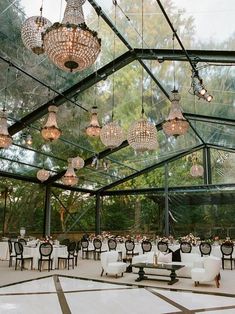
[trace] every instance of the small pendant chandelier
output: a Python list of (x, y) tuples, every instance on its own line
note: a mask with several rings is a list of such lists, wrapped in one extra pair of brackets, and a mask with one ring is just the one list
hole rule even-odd
[(115, 120), (105, 125), (101, 130), (100, 134), (100, 138), (103, 144), (108, 148), (112, 149), (121, 145), (125, 138), (124, 139), (124, 134), (122, 129)]
[(23, 24), (21, 31), (21, 36), (23, 43), (27, 49), (31, 50), (34, 53), (38, 55), (43, 54), (44, 52), (43, 44), (42, 39), (42, 33), (46, 31), (46, 29), (52, 25), (52, 23), (47, 19), (42, 16), (42, 7), (41, 5), (40, 12), (40, 16), (33, 16), (27, 19)]
[(72, 166), (73, 168), (78, 170), (79, 169), (83, 168), (85, 164), (84, 160), (80, 157), (78, 156), (74, 158), (72, 158)]
[(43, 128), (41, 130), (41, 134), (44, 139), (48, 141), (53, 141), (59, 138), (62, 132), (61, 131), (58, 127), (57, 123), (56, 114), (58, 110), (58, 108), (54, 105), (52, 105), (48, 107), (48, 109), (49, 113), (47, 121)]
[(49, 177), (50, 176), (50, 172), (46, 170), (43, 168), (44, 169), (40, 169), (37, 173), (37, 179), (42, 182), (46, 181)]
[(4, 104), (2, 112), (0, 114), (0, 148), (7, 148), (11, 145), (13, 140), (8, 131), (7, 120), (6, 110), (7, 94), (8, 80), (9, 72), (10, 68), (8, 67), (6, 76), (6, 80), (5, 95)]
[(64, 185), (73, 186), (77, 184), (78, 182), (78, 178), (75, 173), (74, 170), (73, 166), (72, 165), (72, 158), (69, 158), (68, 161), (68, 167), (66, 172), (62, 178), (62, 181)]
[(193, 164), (191, 168), (190, 169), (190, 175), (193, 177), (199, 177), (203, 176), (204, 172), (204, 170), (203, 166), (198, 163), (198, 160), (197, 153), (194, 153), (192, 156), (192, 162)]
[(172, 91), (171, 103), (171, 107), (170, 112), (167, 118), (166, 117), (166, 121), (163, 125), (163, 129), (166, 135), (170, 136), (174, 136), (176, 137), (180, 135), (184, 135), (188, 130), (189, 126), (189, 124), (183, 116), (179, 104), (180, 96), (176, 90)]
[[(125, 138), (124, 133), (122, 129), (119, 124), (115, 121), (113, 121), (114, 110), (115, 100), (115, 91), (114, 93), (115, 87), (115, 73), (113, 73), (112, 80), (112, 113), (111, 122), (107, 123), (106, 125), (102, 127), (100, 134), (100, 138), (102, 143), (108, 148), (112, 149), (117, 147), (121, 145)], [(115, 56), (116, 48), (116, 36), (114, 33), (113, 42), (113, 60), (115, 60), (116, 54)], [(115, 10), (115, 28), (116, 26), (116, 3), (114, 0)]]
[(73, 72), (84, 70), (94, 63), (101, 49), (101, 42), (96, 32), (90, 30), (85, 24), (82, 6), (86, 0), (67, 0), (67, 3), (62, 23), (54, 23), (51, 27), (47, 28), (43, 36), (43, 43), (45, 52), (50, 60), (58, 67), (63, 70)]
[(91, 137), (98, 137), (100, 136), (100, 132), (101, 128), (98, 121), (98, 111), (96, 106), (93, 106), (91, 110), (91, 119), (90, 123), (88, 127), (86, 127), (86, 134)]

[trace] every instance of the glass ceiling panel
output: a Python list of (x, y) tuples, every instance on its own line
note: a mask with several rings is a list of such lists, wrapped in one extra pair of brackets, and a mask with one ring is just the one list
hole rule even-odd
[(194, 121), (193, 123), (196, 129), (203, 139), (204, 139), (205, 143), (217, 145), (227, 148), (235, 148), (234, 133), (235, 135), (235, 126), (231, 126), (218, 124), (214, 123)]
[(234, 153), (221, 150), (214, 149), (210, 149), (211, 156), (212, 178), (212, 183), (214, 184), (218, 183), (221, 184), (226, 183), (224, 184), (230, 183), (234, 183), (235, 167), (235, 151)]

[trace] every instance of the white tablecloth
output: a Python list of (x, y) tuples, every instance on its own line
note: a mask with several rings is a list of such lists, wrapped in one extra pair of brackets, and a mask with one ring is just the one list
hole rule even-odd
[(9, 253), (8, 242), (0, 242), (0, 260), (9, 260)]
[[(34, 269), (38, 269), (38, 259), (40, 258), (39, 247), (40, 246), (35, 247), (31, 247), (25, 246), (24, 249), (24, 253), (25, 255), (29, 255), (33, 257), (33, 267)], [(58, 256), (65, 255), (67, 254), (67, 248), (66, 246), (62, 246), (56, 247), (58, 246), (53, 246), (53, 250), (52, 255), (53, 261), (52, 268), (55, 269), (58, 267)]]

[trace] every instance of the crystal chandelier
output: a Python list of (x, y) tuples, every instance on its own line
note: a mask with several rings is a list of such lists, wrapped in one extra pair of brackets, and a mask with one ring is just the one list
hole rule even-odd
[(58, 109), (56, 106), (52, 105), (53, 106), (49, 106), (48, 109), (49, 113), (47, 121), (45, 125), (41, 130), (41, 134), (44, 139), (50, 141), (51, 141), (55, 140), (59, 138), (62, 132), (61, 131), (58, 127), (56, 118), (56, 114), (58, 110)]
[(198, 177), (203, 176), (204, 170), (203, 166), (202, 166), (198, 164), (195, 164), (191, 167), (190, 172), (191, 176), (194, 177)]
[(68, 167), (66, 172), (62, 178), (62, 183), (63, 181), (64, 185), (73, 186), (77, 184), (78, 182), (78, 178), (75, 173), (74, 170), (74, 169), (72, 165), (72, 158), (69, 158), (68, 161)]
[(50, 176), (50, 172), (46, 170), (43, 168), (44, 169), (40, 169), (37, 173), (37, 179), (42, 182), (46, 181), (49, 177)]
[(7, 124), (7, 117), (4, 109), (0, 114), (0, 148), (7, 148), (11, 145), (13, 140), (11, 136), (9, 134)]
[(50, 27), (46, 29), (45, 33), (43, 33), (43, 43), (46, 54), (51, 61), (62, 70), (73, 72), (84, 70), (94, 63), (101, 49), (101, 42), (96, 32), (90, 30), (85, 24), (82, 6), (86, 0), (67, 0), (67, 3), (62, 23), (55, 23)]
[(135, 151), (139, 152), (143, 152), (149, 150), (154, 150), (158, 148), (157, 133), (157, 132), (156, 128), (154, 124), (147, 121), (147, 119), (142, 118), (139, 120), (134, 122), (131, 126), (128, 133), (127, 139), (129, 144)]
[(107, 124), (101, 129), (100, 134), (100, 138), (103, 144), (107, 147), (112, 149), (121, 145), (121, 144), (124, 140), (124, 134), (122, 129), (118, 124), (118, 123), (114, 121)]
[(176, 136), (182, 135), (186, 133), (189, 127), (189, 124), (183, 116), (179, 104), (180, 96), (176, 90), (172, 90), (171, 105), (171, 109), (166, 121), (163, 125), (163, 129), (165, 133), (169, 136), (173, 136), (178, 137)]
[(21, 36), (23, 43), (25, 46), (27, 48), (37, 55), (43, 54), (44, 52), (43, 44), (42, 39), (42, 33), (46, 31), (46, 29), (52, 25), (52, 23), (47, 19), (42, 16), (42, 6), (40, 9), (40, 16), (33, 16), (27, 19), (23, 24), (21, 31)]
[(77, 156), (78, 157), (72, 158), (72, 167), (76, 169), (80, 169), (84, 167), (85, 163), (83, 159), (81, 157)]
[(91, 110), (91, 120), (89, 125), (86, 129), (86, 134), (91, 137), (99, 137), (101, 128), (99, 124), (98, 119), (97, 107), (95, 105)]
[(4, 103), (2, 112), (0, 114), (0, 148), (7, 148), (11, 145), (13, 140), (8, 131), (7, 120), (6, 109), (5, 109), (7, 101), (7, 94), (8, 80), (10, 68), (8, 65), (6, 76), (6, 84), (4, 92)]

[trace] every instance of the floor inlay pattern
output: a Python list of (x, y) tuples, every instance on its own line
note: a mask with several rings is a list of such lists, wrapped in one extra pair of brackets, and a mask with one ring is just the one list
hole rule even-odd
[(86, 314), (144, 314), (146, 311), (158, 314), (198, 313), (219, 314), (230, 314), (235, 313), (235, 298), (233, 297), (208, 294), (174, 291), (156, 288), (139, 288), (135, 286), (126, 285), (122, 284), (108, 283), (104, 281), (86, 280), (73, 277), (58, 275), (54, 275), (38, 279), (30, 280), (23, 282), (6, 286), (0, 288), (0, 314), (71, 314), (77, 314), (81, 313)]

